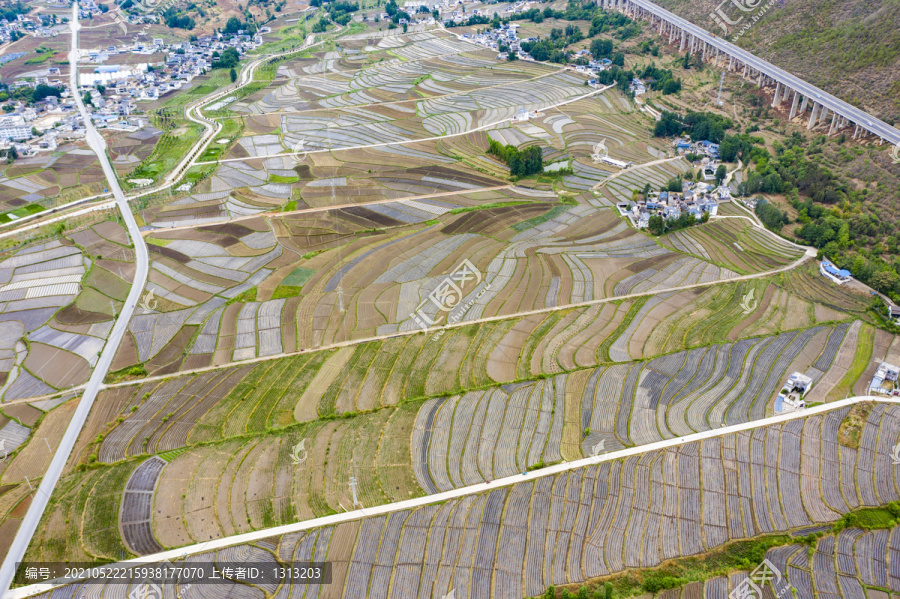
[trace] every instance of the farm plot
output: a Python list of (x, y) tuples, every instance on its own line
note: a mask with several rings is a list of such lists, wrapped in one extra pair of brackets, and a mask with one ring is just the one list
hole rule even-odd
[(60, 240), (31, 245), (14, 253), (0, 263), (0, 372), (1, 390), (5, 401), (49, 394), (87, 380), (112, 326), (113, 311), (122, 305), (134, 274), (133, 251), (126, 247), (125, 229), (113, 222), (107, 221), (70, 234)]
[(751, 225), (744, 219), (718, 219), (711, 222), (685, 229), (665, 236), (661, 239), (661, 243), (683, 252), (693, 254), (743, 274), (782, 267), (795, 261), (803, 254), (803, 250), (765, 231)]
[(166, 465), (165, 460), (154, 456), (137, 467), (132, 473), (124, 489), (121, 509), (119, 513), (119, 524), (123, 540), (132, 552), (140, 555), (144, 555), (158, 552), (162, 549), (154, 537), (151, 525), (153, 496), (161, 473)]
[[(229, 157), (263, 157), (298, 148), (304, 151), (335, 150), (385, 144), (399, 144), (441, 135), (456, 134), (510, 120), (521, 110), (536, 111), (585, 94), (584, 79), (572, 73), (557, 71), (543, 65), (523, 64), (496, 66), (493, 60), (485, 59), (477, 46), (450, 38), (435, 41), (415, 42), (411, 51), (421, 51), (423, 45), (442, 45), (444, 57), (410, 60), (394, 59), (360, 67), (350, 72), (330, 72), (329, 58), (302, 67), (303, 76), (286, 64), (279, 70), (290, 78), (246, 109), (258, 115), (249, 119), (249, 126)], [(464, 53), (474, 49), (476, 54)]]
[[(828, 497), (842, 498), (851, 493), (859, 505), (880, 505), (898, 499), (896, 469), (890, 468), (891, 446), (900, 435), (900, 407), (876, 405), (864, 424), (861, 438), (873, 440), (862, 452), (839, 444), (836, 433), (847, 410), (653, 451), (549, 476), (524, 477), (521, 482), (477, 495), (324, 529), (284, 535), (256, 545), (274, 556), (309, 556), (316, 539), (334, 534), (342, 538), (317, 555), (341, 564), (328, 591), (334, 596), (363, 597), (374, 580), (384, 581), (386, 596), (427, 597), (453, 592), (460, 597), (528, 597), (542, 594), (549, 585), (572, 584), (634, 568), (654, 567), (673, 557), (703, 554), (731, 541), (773, 532), (802, 531), (815, 524), (833, 522), (851, 509), (846, 502), (830, 506)], [(880, 530), (868, 533), (850, 528), (833, 537), (820, 538), (811, 563), (824, 573), (820, 589), (835, 585), (834, 594), (846, 595), (853, 583), (884, 582), (882, 588), (895, 588), (891, 572), (883, 573), (881, 563), (892, 556), (896, 544)], [(827, 467), (822, 458), (836, 454), (847, 457), (849, 484), (822, 475)], [(789, 580), (802, 586), (801, 570), (810, 571), (809, 561), (778, 552), (778, 564), (790, 558)], [(741, 579), (739, 575), (708, 581), (707, 590), (721, 594)], [(389, 579), (378, 574), (388, 564), (404, 564)], [(30, 560), (44, 557), (46, 542), (31, 550)], [(219, 559), (250, 547), (222, 549)], [(882, 472), (876, 491), (873, 472)], [(377, 551), (370, 539), (382, 538)]]
[[(170, 547), (334, 513), (353, 504), (347, 484), (350, 476), (358, 478), (357, 496), (364, 505), (378, 505), (422, 495), (409, 464), (409, 439), (413, 428), (417, 406), (412, 405), (330, 422), (318, 422), (269, 435), (224, 440), (162, 453), (136, 465), (135, 459), (101, 468), (111, 476), (119, 476), (125, 467), (130, 474), (119, 489), (120, 509), (117, 513), (122, 542), (133, 554), (145, 554), (162, 547)], [(91, 484), (94, 475), (74, 470), (60, 483), (63, 489), (78, 488), (81, 480)], [(91, 510), (104, 504), (87, 502), (85, 518), (89, 520), (107, 517)], [(68, 536), (73, 547), (88, 543), (81, 531)], [(58, 534), (48, 528), (47, 535)]]
[(162, 135), (162, 131), (151, 126), (147, 126), (136, 131), (123, 135), (117, 135), (115, 139), (108, 143), (109, 150), (113, 165), (120, 175), (125, 175), (131, 171), (148, 158)]
[[(485, 87), (518, 83), (539, 75), (553, 73), (552, 69), (542, 65), (523, 63), (497, 66), (493, 57), (487, 57), (482, 47), (454, 37), (424, 33), (412, 38), (397, 39), (387, 56), (369, 45), (364, 61), (338, 65), (342, 57), (340, 52), (319, 53), (310, 57), (287, 61), (278, 66), (278, 81), (254, 98), (233, 104), (230, 110), (254, 114), (268, 114), (280, 112), (305, 111), (317, 108), (336, 108), (410, 102), (422, 97), (451, 97), (478, 91)], [(345, 57), (350, 48), (341, 44)], [(380, 48), (384, 41), (376, 42)]]
[(104, 179), (95, 155), (91, 150), (85, 148), (83, 143), (69, 143), (61, 146), (54, 152), (19, 158), (14, 163), (4, 164), (0, 171), (0, 222), (10, 222), (43, 209), (55, 200), (75, 199), (100, 193), (100, 184)]
[(767, 558), (788, 575), (790, 584), (797, 588), (801, 597), (830, 597), (866, 596), (866, 589), (869, 597), (889, 597), (888, 593), (877, 589), (888, 589), (894, 592), (900, 592), (900, 580), (895, 564), (900, 555), (900, 529), (896, 528), (867, 531), (856, 528), (846, 528), (835, 536), (829, 535), (818, 540), (811, 557), (807, 545), (792, 545), (768, 551)]
[(142, 212), (142, 216), (153, 226), (166, 228), (202, 225), (227, 220), (240, 220), (265, 212), (355, 204), (383, 203), (393, 199), (409, 198), (414, 201), (434, 196), (471, 193), (475, 190), (501, 188), (509, 185), (506, 181), (479, 173), (466, 165), (438, 153), (432, 148), (419, 149), (405, 145), (337, 152), (333, 155), (313, 154), (305, 159), (294, 155), (226, 162), (190, 195), (166, 205), (152, 207)]
[[(649, 361), (578, 371), (537, 381), (505, 385), (438, 399), (403, 404), (411, 421), (394, 464), (410, 480), (413, 470), (419, 487), (430, 493), (513, 474), (537, 465), (589, 455), (599, 444), (604, 450), (647, 443), (770, 415), (774, 398), (788, 372), (799, 368), (818, 380), (830, 369), (838, 342), (846, 334), (846, 324), (680, 352)], [(399, 375), (431, 370), (439, 381), (445, 381), (446, 357), (439, 360), (415, 344), (403, 346), (392, 340), (382, 348), (362, 347), (333, 354), (339, 364), (323, 366), (323, 357), (303, 356), (246, 367), (227, 369), (105, 392), (100, 402), (114, 401), (122, 413), (121, 422), (105, 433), (97, 451), (101, 463), (112, 463), (129, 457), (171, 451), (198, 443), (222, 442), (236, 435), (259, 434), (292, 424), (291, 416), (301, 422), (338, 411), (379, 408), (373, 397), (420, 397), (429, 381), (413, 375), (408, 382), (420, 388), (396, 388)], [(387, 434), (394, 421), (394, 408), (351, 419), (349, 426), (364, 427), (375, 439)], [(91, 416), (86, 430), (94, 431), (96, 418), (109, 419), (115, 411)], [(460, 335), (448, 357), (460, 354), (467, 339)], [(370, 467), (364, 453), (354, 457), (357, 469)], [(311, 424), (301, 436), (310, 442), (318, 424)], [(349, 466), (331, 453), (336, 469)], [(372, 422), (381, 422), (383, 433), (372, 430)], [(401, 368), (394, 362), (411, 361), (411, 367)], [(479, 332), (476, 336), (486, 342), (491, 338)]]
[[(821, 327), (769, 337), (746, 339), (741, 342), (679, 352), (641, 363), (631, 363), (558, 375), (538, 382), (508, 384), (498, 388), (429, 400), (418, 413), (411, 451), (416, 475), (422, 488), (434, 493), (517, 473), (533, 466), (592, 453), (599, 446), (605, 451), (633, 445), (641, 445), (735, 423), (753, 421), (771, 414), (775, 396), (787, 375), (794, 370), (806, 371), (817, 383), (832, 364), (836, 349), (849, 325), (832, 328)], [(574, 432), (577, 440), (565, 436), (563, 430)]]
[[(780, 331), (804, 328), (820, 323), (846, 320), (853, 315), (862, 315), (865, 309), (860, 298), (848, 290), (843, 290), (839, 297), (801, 291), (795, 286), (786, 284), (789, 279), (787, 274), (784, 278), (766, 278), (716, 286), (706, 290), (689, 290), (660, 301), (644, 314), (636, 330), (631, 336), (628, 347), (629, 355), (635, 358), (641, 355), (655, 355), (679, 350), (684, 347), (703, 345), (723, 339), (734, 340), (747, 336), (776, 333)], [(841, 305), (840, 311), (829, 307)]]
[[(423, 323), (461, 322), (629, 294), (658, 292), (677, 287), (732, 278), (736, 273), (692, 256), (672, 252), (626, 226), (610, 209), (581, 205), (551, 203), (524, 188), (512, 187), (489, 192), (475, 192), (276, 217), (242, 219), (238, 222), (155, 232), (148, 237), (153, 258), (148, 288), (159, 301), (158, 312), (136, 315), (128, 327), (134, 338), (122, 348), (116, 368), (149, 361), (154, 369), (174, 370), (236, 361), (312, 348), (337, 341), (415, 330)], [(458, 305), (448, 312), (427, 298), (465, 259), (477, 269), (474, 284), (464, 289)], [(644, 315), (661, 300), (655, 298), (625, 333), (638, 336)], [(283, 283), (293, 272), (305, 272), (302, 285)], [(616, 359), (630, 359), (626, 347), (616, 347)]]

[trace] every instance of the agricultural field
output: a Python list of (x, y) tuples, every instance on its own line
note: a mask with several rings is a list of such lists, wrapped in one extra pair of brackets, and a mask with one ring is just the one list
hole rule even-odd
[[(900, 412), (894, 405), (874, 404), (864, 420), (857, 447), (846, 445), (839, 434), (851, 408), (842, 408), (818, 415), (617, 459), (608, 459), (553, 475), (525, 474), (520, 481), (459, 499), (282, 536), (189, 558), (228, 560), (228, 556), (251, 555), (258, 561), (326, 559), (333, 564), (333, 584), (310, 588), (321, 597), (365, 597), (374, 584), (389, 596), (438, 596), (452, 590), (459, 597), (527, 597), (542, 594), (547, 587), (615, 576), (627, 569), (656, 568), (666, 560), (718, 550), (730, 542), (781, 532), (784, 544), (768, 553), (801, 592), (817, 581), (816, 589), (862, 589), (863, 584), (900, 591), (900, 582), (884, 565), (896, 549), (891, 519), (870, 533), (850, 527), (818, 540), (811, 555), (805, 544), (800, 552), (786, 533), (804, 535), (810, 530), (827, 530), (846, 513), (856, 517), (861, 508), (882, 506), (899, 498), (895, 469), (890, 468), (892, 446), (900, 434)], [(89, 471), (97, 490), (96, 507), (115, 505), (106, 490), (114, 483), (148, 487), (148, 475), (129, 465), (107, 471)], [(705, 583), (712, 597), (740, 582), (743, 568), (735, 568), (729, 577), (714, 578)], [(107, 555), (117, 544), (96, 542), (93, 526), (85, 546)], [(58, 555), (58, 544), (40, 543), (33, 552), (49, 560)], [(52, 517), (59, 535), (64, 535), (61, 512)], [(208, 486), (199, 485), (188, 497), (212, 492)], [(695, 583), (684, 596), (701, 596)], [(81, 502), (92, 500), (72, 487)], [(198, 585), (180, 591), (187, 598)], [(283, 588), (282, 592), (301, 592), (301, 588)]]
[[(425, 381), (431, 399), (404, 385), (403, 374), (430, 370), (421, 355), (410, 368), (390, 363), (389, 359), (407, 352), (394, 341), (390, 352), (367, 347), (312, 354), (143, 383), (118, 386), (103, 393), (81, 435), (64, 484), (75, 493), (89, 477), (127, 478), (119, 520), (121, 543), (106, 557), (119, 558), (336, 513), (352, 506), (346, 480), (356, 476), (359, 501), (367, 507), (458, 488), (596, 454), (598, 450), (612, 451), (771, 416), (776, 393), (789, 373), (800, 370), (814, 379), (816, 393), (828, 394), (832, 372), (851, 359), (859, 341), (860, 320), (682, 351), (649, 360), (586, 368), (547, 377), (499, 384), (485, 377), (458, 390), (433, 388), (432, 377)], [(68, 539), (64, 555), (77, 555), (92, 543), (88, 539)], [(431, 373), (447, 372), (447, 351), (430, 364)], [(291, 451), (300, 443), (307, 458), (298, 466)], [(60, 505), (79, 505), (74, 495), (62, 495)], [(104, 515), (88, 508), (84, 518), (101, 520)], [(379, 397), (394, 397), (390, 404), (371, 403)], [(372, 376), (383, 371), (381, 388)], [(58, 535), (47, 529), (47, 543)], [(456, 359), (465, 349), (457, 344)]]
[(122, 305), (134, 274), (134, 256), (123, 227), (115, 221), (105, 221), (61, 235), (56, 241), (33, 244), (9, 253), (0, 263), (0, 319), (1, 333), (0, 391), (3, 402), (52, 394), (87, 381), (113, 324), (115, 313)]
[[(647, 327), (692, 302), (695, 295), (681, 290), (741, 277), (779, 271), (805, 258), (801, 250), (747, 224), (743, 219), (723, 219), (690, 229), (708, 241), (710, 250), (670, 239), (657, 241), (628, 227), (613, 209), (562, 199), (552, 192), (482, 180), (481, 185), (501, 184), (488, 191), (468, 191), (461, 173), (432, 167), (423, 178), (447, 191), (417, 199), (373, 202), (336, 209), (251, 214), (228, 222), (160, 229), (146, 235), (152, 259), (148, 289), (159, 301), (154, 311), (136, 313), (129, 325), (129, 336), (117, 355), (115, 371), (144, 363), (147, 372), (157, 374), (289, 353), (345, 341), (412, 333), (425, 324), (456, 323), (594, 303), (596, 308), (619, 297), (647, 296), (625, 331), (638, 338), (613, 349), (613, 360), (638, 356), (650, 333)], [(764, 322), (771, 332), (808, 326), (816, 322), (846, 318), (832, 309), (796, 298), (787, 307), (788, 296), (755, 279), (742, 284), (759, 295), (757, 317), (770, 310), (792, 309)], [(449, 314), (427, 298), (465, 260), (477, 271)], [(610, 306), (585, 318), (597, 325), (628, 313)], [(733, 238), (742, 240), (742, 259), (725, 260), (723, 249)], [(732, 291), (707, 301), (733, 311), (740, 307)], [(653, 348), (664, 347), (670, 342), (658, 336), (674, 332), (656, 328)], [(728, 322), (718, 321), (718, 328), (730, 329)], [(174, 204), (166, 212), (174, 215)]]
[(105, 180), (95, 154), (83, 143), (75, 141), (70, 143), (61, 143), (57, 150), (20, 158), (10, 163), (4, 161), (0, 167), (0, 223), (9, 223), (57, 204), (103, 193)]
[[(165, 584), (156, 599), (342, 597), (733, 599), (764, 557), (780, 574), (763, 597), (900, 597), (900, 404), (894, 396), (870, 397), (870, 382), (900, 362), (900, 329), (882, 319), (872, 291), (858, 281), (840, 286), (820, 274), (821, 249), (794, 244), (736, 202), (723, 200), (717, 214), (651, 234), (620, 215), (617, 205), (697, 170), (656, 128), (655, 108), (691, 105), (700, 85), (712, 90), (714, 76), (645, 44), (631, 21), (561, 20), (548, 12), (520, 22), (519, 36), (581, 37), (568, 47), (586, 58), (594, 37), (614, 40), (610, 59), (625, 50), (628, 65), (671, 65), (685, 91), (664, 96), (650, 83), (642, 107), (625, 82), (599, 87), (571, 65), (506, 59), (471, 39), (482, 27), (377, 24), (352, 10), (341, 27), (322, 18), (320, 6), (228, 2), (166, 6), (162, 21), (133, 32), (117, 6), (84, 29), (80, 52), (134, 38), (189, 36), (221, 60), (176, 92), (141, 105), (150, 125), (103, 130), (108, 159), (127, 197), (114, 196), (127, 217), (92, 207), (4, 235), (0, 248), (0, 551), (14, 553), (13, 533), (38, 521), (24, 556), (27, 561), (105, 563), (137, 558), (155, 562), (331, 562), (332, 583)], [(80, 199), (113, 187), (83, 142), (5, 165), (0, 181), (0, 222), (40, 211), (75, 191)], [(227, 15), (262, 35), (232, 72), (219, 39), (198, 36)], [(110, 587), (95, 579), (26, 594), (51, 598), (142, 596), (138, 585)], [(734, 131), (758, 132), (772, 153), (791, 158), (761, 111), (752, 128), (735, 114)], [(62, 35), (32, 57), (31, 68), (45, 68), (65, 55)], [(192, 34), (162, 25), (185, 9), (202, 19)], [(40, 520), (26, 516), (41, 482), (53, 484)], [(573, 13), (579, 7), (557, 1), (541, 7)], [(24, 59), (0, 67), (21, 77)], [(482, 9), (512, 15), (515, 9), (503, 3)], [(756, 153), (741, 168), (765, 168)], [(195, 60), (188, 45), (173, 62)], [(733, 193), (748, 173), (734, 170)], [(683, 128), (716, 125), (687, 118)], [(222, 125), (207, 131), (194, 118)], [(852, 246), (856, 228), (839, 237)]]

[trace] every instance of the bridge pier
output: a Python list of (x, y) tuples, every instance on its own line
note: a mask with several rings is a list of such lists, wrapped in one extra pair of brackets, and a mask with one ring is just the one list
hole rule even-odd
[(797, 108), (799, 96), (798, 92), (794, 92), (794, 96), (789, 116), (789, 120), (793, 120), (797, 113)]
[(819, 105), (814, 102), (813, 104), (807, 129), (810, 130), (815, 126), (817, 114), (818, 114)]
[(776, 87), (772, 103), (772, 107), (777, 107), (780, 103), (780, 95), (782, 86), (780, 82), (776, 83)]

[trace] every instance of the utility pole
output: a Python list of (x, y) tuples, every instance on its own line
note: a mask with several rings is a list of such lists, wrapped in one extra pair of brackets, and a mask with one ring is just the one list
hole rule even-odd
[(48, 439), (45, 436), (43, 439), (47, 445), (48, 449), (48, 450), (52, 455), (52, 448), (50, 447)]

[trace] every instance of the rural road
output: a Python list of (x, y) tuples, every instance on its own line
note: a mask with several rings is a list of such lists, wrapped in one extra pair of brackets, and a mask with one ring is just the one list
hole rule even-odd
[(94, 126), (77, 91), (78, 31), (78, 0), (73, 3), (70, 25), (72, 33), (72, 45), (69, 57), (70, 65), (70, 87), (84, 121), (87, 142), (97, 155), (127, 227), (135, 249), (137, 268), (133, 284), (76, 409), (36, 493), (32, 494), (32, 501), (0, 569), (0, 593), (5, 593), (9, 588), (15, 573), (16, 562), (22, 561), (33, 536), (99, 391), (124, 334), (129, 321), (146, 282), (149, 264), (147, 249), (107, 155), (104, 141)]
[[(708, 430), (692, 434), (561, 463), (531, 472), (516, 475), (416, 498), (303, 521), (276, 527), (226, 537), (117, 563), (108, 566), (124, 566), (128, 564), (145, 564), (180, 559), (188, 555), (210, 552), (227, 547), (258, 541), (276, 536), (338, 524), (363, 518), (384, 515), (444, 502), (509, 486), (597, 464), (652, 452), (713, 438), (826, 413), (859, 403), (869, 401), (892, 404), (900, 404), (900, 399), (877, 396), (857, 396), (789, 413), (767, 417), (762, 419)], [(50, 584), (36, 584), (13, 590), (5, 595), (2, 599), (20, 599), (51, 590), (55, 586)]]
[(593, 191), (607, 184), (614, 179), (623, 174), (630, 173), (638, 169), (680, 160), (683, 159), (682, 155), (670, 158), (660, 159), (632, 166), (628, 168), (617, 171), (608, 177), (595, 184), (590, 190)]

